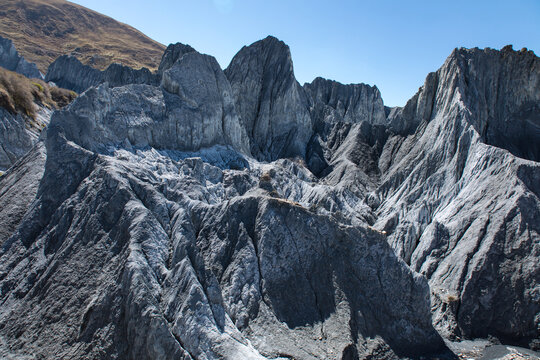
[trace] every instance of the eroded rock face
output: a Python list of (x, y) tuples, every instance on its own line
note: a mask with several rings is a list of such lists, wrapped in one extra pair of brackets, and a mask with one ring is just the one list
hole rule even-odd
[(191, 46), (178, 43), (168, 46), (163, 56), (157, 72), (154, 74), (150, 70), (143, 68), (136, 70), (126, 66), (114, 63), (102, 71), (81, 63), (76, 57), (69, 55), (62, 55), (49, 66), (46, 77), (46, 81), (51, 81), (61, 87), (66, 88), (81, 93), (90, 88), (107, 82), (110, 87), (117, 87), (132, 84), (144, 84), (156, 86), (160, 84), (163, 72), (173, 66), (184, 54), (196, 51)]
[(109, 148), (124, 147), (152, 147), (157, 149), (180, 150), (196, 150), (218, 144), (229, 145), (241, 152), (249, 153), (249, 141), (234, 110), (230, 87), (214, 58), (196, 53), (182, 58), (163, 74), (162, 88), (148, 85), (130, 85), (113, 88), (103, 85), (88, 90), (75, 101), (68, 111), (55, 113), (55, 127), (61, 128), (67, 137), (93, 151), (107, 152)]
[[(237, 115), (230, 85), (215, 58), (195, 52), (190, 52), (177, 60), (173, 66), (163, 72), (162, 81), (162, 87), (167, 91), (180, 97), (182, 104), (181, 113), (173, 114), (186, 129), (192, 133), (192, 142), (190, 149), (196, 150), (202, 147), (207, 147), (217, 144), (230, 144), (238, 150), (249, 154), (250, 140)], [(202, 138), (199, 142), (196, 137)]]
[(377, 161), (387, 136), (387, 126), (384, 106), (380, 93), (377, 88), (364, 84), (356, 84), (344, 85), (334, 81), (318, 78), (311, 83), (304, 85), (310, 102), (310, 112), (313, 120), (315, 133), (308, 145), (308, 151), (306, 157), (307, 164), (311, 171), (320, 176), (325, 177), (326, 181), (337, 186), (342, 185), (354, 190), (361, 197), (367, 192), (375, 189), (378, 183), (379, 172)]
[(158, 69), (158, 73), (162, 73), (166, 70), (170, 68), (184, 55), (191, 52), (195, 52), (195, 49), (189, 45), (180, 43), (170, 44), (165, 51), (163, 55), (160, 63)]
[(44, 107), (39, 107), (34, 120), (20, 113), (14, 115), (3, 108), (0, 108), (0, 171), (5, 171), (13, 165), (31, 149), (38, 140), (41, 132), (48, 124), (53, 111)]
[(0, 38), (0, 66), (23, 75), (29, 78), (36, 78), (43, 79), (43, 76), (40, 72), (37, 67), (34, 63), (30, 63), (23, 57), (19, 55), (13, 44), (11, 40), (1, 37)]
[(539, 163), (514, 156), (534, 157), (536, 144), (540, 141), (538, 132), (530, 131), (526, 136), (519, 130), (508, 131), (508, 136), (503, 136), (502, 129), (525, 123), (537, 127), (534, 113), (522, 112), (523, 107), (534, 108), (540, 103), (538, 76), (539, 59), (528, 52), (459, 49), (454, 52), (439, 71), (429, 75), (423, 88), (404, 108), (390, 115), (390, 120), (414, 124), (416, 130), (409, 136), (394, 136), (387, 141), (379, 161), (379, 169), (385, 174), (375, 197), (380, 200), (375, 227), (386, 230), (389, 234), (389, 241), (399, 255), (430, 280), (433, 302), (436, 308), (434, 321), (444, 332), (472, 337), (484, 337), (491, 333), (503, 339), (526, 342), (537, 337), (539, 305), (537, 298), (540, 275), (538, 264), (540, 253), (538, 219), (540, 204), (538, 196)]
[[(241, 170), (231, 169), (230, 164), (241, 164), (239, 152), (217, 148), (202, 150), (199, 159), (178, 151), (120, 149), (105, 151), (110, 142), (102, 135), (90, 141), (68, 125), (71, 113), (82, 113), (94, 91), (108, 93), (112, 105), (118, 89), (100, 88), (86, 92), (68, 110), (53, 116), (46, 141), (47, 161), (37, 194), (16, 230), (2, 241), (0, 284), (3, 305), (0, 311), (1, 331), (12, 353), (70, 357), (117, 358), (253, 359), (280, 358), (317, 359), (358, 357), (389, 358), (438, 352), (445, 348), (431, 324), (428, 289), (425, 279), (413, 273), (397, 258), (380, 233), (362, 226), (348, 226), (329, 215), (318, 215), (287, 198), (273, 197), (260, 184), (266, 172), (271, 173), (269, 182), (288, 181), (296, 197), (316, 186), (307, 171), (287, 161), (264, 165), (250, 159)], [(103, 123), (98, 115), (83, 121), (94, 121), (105, 129), (117, 122)], [(125, 87), (142, 95), (151, 87), (133, 85)], [(74, 117), (72, 127), (84, 120)], [(56, 344), (64, 344), (60, 352)]]
[(233, 91), (237, 111), (244, 125), (251, 140), (251, 148), (253, 155), (262, 160), (274, 160), (284, 157), (305, 156), (307, 144), (312, 134), (312, 122), (309, 114), (307, 100), (304, 90), (295, 79), (290, 51), (287, 45), (272, 36), (246, 47), (242, 48), (233, 59), (225, 72)]
[(5, 170), (10, 167), (13, 163), (27, 152), (29, 151), (33, 144), (31, 136), (25, 129), (25, 120), (21, 114), (15, 115), (0, 107), (0, 125), (1, 129), (0, 134), (0, 170)]
[[(433, 326), (446, 338), (497, 336), (500, 340), (534, 346), (538, 340), (540, 264), (540, 167), (537, 156), (537, 108), (540, 101), (538, 58), (529, 52), (457, 49), (437, 72), (429, 74), (423, 87), (403, 108), (385, 109), (377, 89), (366, 85), (344, 85), (319, 78), (301, 88), (294, 78), (288, 47), (272, 37), (242, 49), (223, 74), (215, 59), (180, 43), (169, 46), (158, 72), (160, 84), (132, 84), (118, 87), (102, 86), (88, 90), (64, 111), (55, 113), (47, 133), (46, 147), (37, 146), (0, 181), (0, 202), (17, 214), (0, 213), (0, 274), (0, 354), (103, 358), (218, 359), (391, 359), (407, 356), (438, 357), (445, 348)], [(18, 196), (18, 186), (29, 189)]]
[(304, 88), (308, 94), (311, 101), (312, 115), (317, 128), (327, 124), (333, 124), (338, 122), (355, 123), (366, 122), (376, 125), (384, 125), (386, 121), (384, 106), (379, 90), (375, 87), (364, 84), (356, 84), (344, 85), (338, 82), (321, 78), (317, 78), (311, 83), (305, 84)]
[(158, 85), (160, 80), (159, 76), (144, 68), (137, 70), (128, 67), (124, 65), (113, 63), (103, 71), (101, 71), (90, 66), (82, 64), (76, 57), (69, 55), (62, 55), (49, 66), (45, 80), (54, 82), (57, 86), (75, 91), (81, 93), (90, 88), (103, 83), (108, 83), (110, 87), (116, 87), (131, 84), (139, 84)]

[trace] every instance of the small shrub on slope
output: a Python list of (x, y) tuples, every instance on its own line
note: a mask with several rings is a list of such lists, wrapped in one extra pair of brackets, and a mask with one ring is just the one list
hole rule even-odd
[(20, 112), (34, 119), (36, 114), (37, 104), (50, 108), (59, 108), (68, 105), (78, 95), (72, 91), (51, 86), (39, 79), (29, 79), (24, 76), (0, 67), (0, 106), (14, 114)]

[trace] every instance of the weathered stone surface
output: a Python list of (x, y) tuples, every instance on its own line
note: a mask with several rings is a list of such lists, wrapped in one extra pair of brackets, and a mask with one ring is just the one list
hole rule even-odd
[(179, 43), (168, 48), (159, 71), (161, 86), (137, 84), (91, 88), (64, 111), (55, 113), (47, 133), (45, 173), (41, 176), (45, 149), (38, 145), (0, 181), (0, 226), (0, 326), (0, 355), (80, 358), (247, 359), (385, 359), (444, 356), (445, 347), (432, 325), (446, 338), (495, 336), (504, 342), (538, 345), (540, 270), (540, 167), (538, 156), (539, 59), (530, 52), (456, 49), (437, 73), (429, 74), (423, 87), (403, 108), (386, 109), (376, 88), (365, 85), (343, 85), (320, 78), (302, 88), (294, 78), (288, 47), (274, 38), (268, 38), (241, 50), (224, 74), (214, 59)]
[(74, 102), (68, 111), (55, 113), (55, 127), (60, 128), (67, 137), (93, 151), (107, 152), (109, 148), (124, 147), (152, 147), (158, 149), (181, 150), (196, 150), (218, 144), (229, 145), (242, 152), (249, 153), (249, 141), (235, 112), (229, 84), (214, 59), (206, 55), (194, 53), (181, 59), (163, 75), (163, 88), (146, 85), (128, 85), (121, 87), (110, 88), (105, 85), (89, 89)]
[(46, 75), (45, 80), (54, 82), (57, 86), (75, 91), (80, 94), (91, 87), (97, 86), (103, 83), (107, 83), (112, 87), (116, 87), (131, 84), (139, 84), (158, 85), (160, 80), (159, 76), (144, 68), (137, 70), (128, 67), (124, 65), (113, 63), (103, 71), (94, 68), (88, 65), (83, 65), (76, 57), (69, 55), (63, 55), (54, 61), (49, 67)]
[(386, 125), (386, 119), (384, 105), (379, 90), (375, 87), (364, 84), (354, 84), (344, 85), (338, 82), (321, 78), (317, 78), (311, 83), (304, 84), (304, 87), (311, 101), (311, 113), (314, 120), (315, 127), (320, 131), (319, 127), (338, 122), (355, 123), (366, 122), (376, 125)]
[(312, 124), (308, 109), (307, 99), (304, 90), (295, 79), (290, 51), (287, 45), (272, 36), (246, 47), (242, 48), (232, 60), (225, 72), (233, 91), (237, 111), (251, 139), (251, 151), (257, 158), (265, 160), (273, 160), (284, 157), (305, 156), (307, 144), (312, 134)]
[[(185, 125), (186, 131), (191, 132), (191, 143), (190, 150), (195, 150), (202, 147), (206, 147), (216, 144), (228, 144), (249, 155), (249, 139), (245, 129), (242, 125), (236, 111), (231, 87), (215, 58), (195, 52), (191, 52), (178, 58), (174, 65), (163, 72), (162, 81), (162, 86), (166, 91), (178, 95), (182, 104), (181, 112), (173, 114), (175, 118), (190, 122)], [(197, 137), (201, 138), (200, 142)]]
[(175, 44), (170, 44), (165, 51), (163, 55), (158, 69), (158, 73), (162, 73), (166, 70), (170, 68), (181, 58), (186, 54), (192, 52), (196, 51), (189, 45), (184, 44), (180, 43)]
[(5, 171), (30, 150), (37, 141), (42, 130), (49, 122), (52, 111), (44, 107), (40, 107), (36, 114), (36, 118), (32, 119), (20, 113), (16, 114), (12, 114), (3, 108), (0, 108), (0, 171)]
[(18, 161), (17, 165), (10, 169), (10, 173), (0, 183), (0, 217), (3, 221), (0, 230), (0, 247), (4, 246), (4, 241), (9, 238), (19, 225), (23, 217), (26, 213), (31, 203), (35, 198), (39, 184), (44, 172), (46, 155), (45, 151), (45, 147), (42, 142), (38, 142), (32, 149), (32, 150)]
[(379, 168), (384, 175), (375, 196), (382, 203), (377, 209), (376, 227), (389, 233), (389, 241), (399, 255), (430, 280), (433, 302), (436, 308), (434, 321), (444, 333), (483, 338), (490, 334), (506, 340), (526, 342), (538, 338), (540, 269), (539, 225), (540, 203), (538, 195), (540, 168), (537, 162), (522, 159), (514, 155), (535, 159), (539, 141), (537, 108), (540, 104), (539, 59), (529, 52), (456, 49), (440, 70), (429, 75), (423, 88), (406, 106), (390, 115), (392, 124), (415, 132), (409, 136), (392, 138), (386, 143), (379, 162)]
[(324, 175), (326, 182), (336, 186), (343, 186), (353, 190), (362, 198), (367, 191), (373, 191), (378, 184), (379, 172), (377, 164), (378, 157), (386, 139), (386, 119), (384, 106), (380, 93), (377, 88), (364, 84), (356, 84), (344, 85), (334, 81), (318, 78), (311, 83), (304, 85), (310, 102), (310, 112), (313, 120), (315, 134), (309, 144), (306, 159), (309, 168), (316, 174), (320, 176)]
[[(47, 136), (47, 162), (37, 195), (21, 223), (9, 238), (2, 240), (0, 329), (11, 352), (44, 356), (111, 358), (259, 359), (276, 358), (322, 359), (372, 356), (383, 359), (406, 355), (426, 354), (445, 349), (442, 341), (431, 325), (428, 289), (425, 279), (413, 273), (394, 254), (379, 232), (360, 226), (347, 226), (327, 215), (317, 215), (290, 200), (270, 197), (255, 181), (266, 171), (276, 174), (270, 181), (293, 181), (296, 192), (313, 187), (312, 178), (287, 161), (262, 166), (256, 162), (241, 170), (215, 166), (201, 159), (186, 157), (179, 152), (129, 151), (121, 149), (104, 154), (95, 150), (104, 148), (83, 141), (66, 125), (67, 116), (54, 115)], [(81, 100), (93, 94), (89, 90), (64, 113), (76, 112)], [(199, 153), (208, 161), (214, 151), (225, 154), (222, 148)], [(14, 175), (10, 174), (0, 184), (10, 181)], [(95, 91), (120, 90), (99, 88)]]
[(37, 67), (34, 63), (30, 63), (24, 59), (24, 57), (20, 56), (14, 46), (11, 40), (1, 37), (0, 38), (0, 66), (5, 68), (8, 70), (16, 72), (30, 78), (36, 78), (43, 79), (43, 76), (40, 72)]

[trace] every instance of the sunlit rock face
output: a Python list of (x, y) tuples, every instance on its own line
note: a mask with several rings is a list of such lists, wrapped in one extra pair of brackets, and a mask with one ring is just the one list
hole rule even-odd
[(232, 60), (225, 73), (231, 84), (238, 113), (252, 142), (251, 146), (252, 152), (256, 158), (269, 161), (284, 157), (305, 157), (306, 146), (312, 134), (312, 122), (309, 114), (307, 98), (303, 89), (294, 77), (293, 66), (289, 47), (274, 37), (268, 37), (247, 47), (242, 48)]
[(62, 55), (49, 66), (46, 76), (44, 80), (53, 82), (60, 87), (72, 90), (78, 93), (82, 93), (89, 88), (105, 83), (112, 87), (116, 87), (129, 84), (141, 84), (158, 85), (160, 80), (158, 75), (145, 68), (134, 70), (127, 66), (114, 63), (109, 66), (105, 70), (101, 71), (90, 66), (82, 64), (75, 56), (69, 55)]
[(16, 49), (11, 40), (4, 38), (0, 36), (0, 66), (8, 70), (16, 72), (25, 76), (29, 78), (34, 78), (43, 79), (43, 76), (37, 68), (36, 64), (28, 62), (25, 58), (18, 53)]
[(429, 279), (432, 293), (432, 303), (436, 307), (434, 321), (443, 332), (471, 337), (484, 337), (491, 334), (507, 340), (527, 342), (538, 337), (537, 331), (540, 307), (537, 297), (540, 277), (539, 266), (539, 188), (540, 170), (538, 162), (540, 85), (540, 60), (530, 51), (517, 52), (505, 47), (503, 51), (471, 49), (456, 49), (438, 72), (428, 75), (424, 86), (403, 108), (390, 115), (390, 123), (412, 123), (417, 127), (411, 135), (391, 137), (386, 143), (379, 161), (379, 168), (384, 175), (375, 195), (378, 201), (376, 227), (387, 231), (390, 244), (411, 267)]
[(441, 337), (492, 337), (533, 346), (538, 339), (540, 167), (536, 153), (539, 97), (538, 58), (529, 52), (456, 49), (437, 72), (428, 75), (425, 84), (406, 106), (386, 113), (378, 88), (362, 84), (344, 85), (320, 78), (302, 87), (295, 80), (288, 46), (271, 36), (242, 49), (223, 73), (215, 59), (182, 44), (169, 45), (157, 74), (159, 82), (92, 86), (66, 109), (53, 114), (46, 136), (0, 180), (0, 354), (13, 357), (113, 358), (122, 359), (385, 359), (450, 356)]

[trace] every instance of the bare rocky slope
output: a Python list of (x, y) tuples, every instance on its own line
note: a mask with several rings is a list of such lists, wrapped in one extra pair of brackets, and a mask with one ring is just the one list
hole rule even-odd
[(121, 83), (93, 85), (63, 111), (54, 112), (45, 138), (0, 179), (0, 278), (0, 353), (8, 357), (154, 359), (375, 359), (452, 357), (442, 339), (496, 337), (502, 341), (538, 348), (540, 312), (540, 165), (538, 161), (540, 86), (540, 60), (531, 51), (456, 49), (404, 108), (393, 109), (387, 116), (378, 88), (361, 84), (345, 85), (322, 79), (300, 86), (295, 79), (289, 47), (270, 36), (241, 50), (224, 72), (213, 58), (182, 44), (170, 45), (153, 80), (125, 78)]

